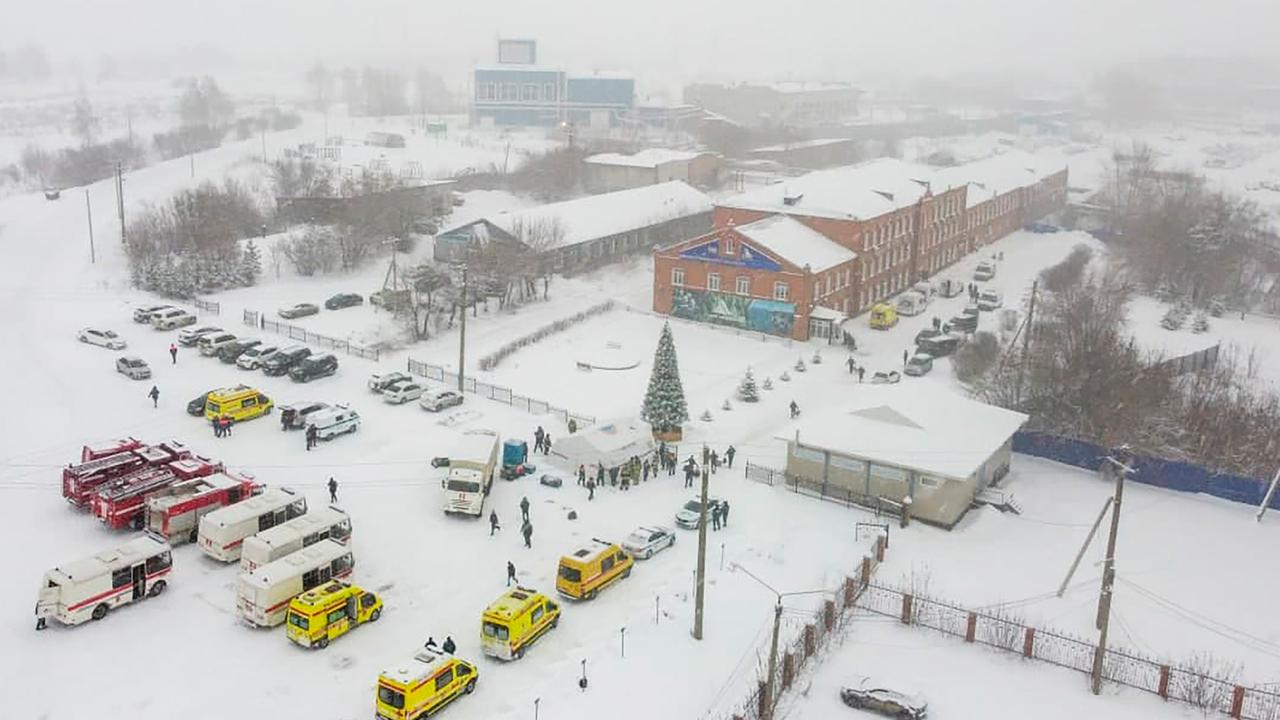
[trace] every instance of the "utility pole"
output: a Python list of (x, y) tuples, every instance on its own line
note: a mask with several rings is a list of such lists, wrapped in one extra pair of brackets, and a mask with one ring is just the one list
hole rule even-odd
[(768, 667), (768, 675), (766, 681), (764, 709), (761, 720), (772, 720), (775, 701), (775, 677), (776, 673), (778, 641), (782, 608), (780, 596), (774, 608), (774, 619)]
[(267, 161), (267, 155), (265, 139), (265, 133), (266, 127), (264, 123), (261, 133), (262, 159), (264, 165)]
[(190, 163), (190, 178), (194, 179), (195, 166), (194, 165), (194, 151), (189, 155)]
[(123, 172), (121, 162), (116, 162), (116, 179), (118, 214), (120, 221), (120, 226), (121, 242), (123, 246), (126, 242), (126, 224), (124, 211), (123, 190)]
[(1103, 668), (1108, 633), (1115, 572), (1114, 562), (1125, 476), (1132, 471), (1126, 464), (1109, 455), (1105, 460), (1106, 465), (1115, 475), (1115, 484), (1110, 530), (1104, 562), (1104, 569), (1096, 622), (1100, 635), (1093, 662), (1091, 677), (1091, 692), (1096, 695), (1100, 694)]
[(85, 189), (89, 244), (91, 255), (91, 264), (96, 264), (96, 256), (94, 244), (93, 227), (90, 197), (89, 191)]
[(1026, 323), (1024, 330), (1022, 356), (1018, 371), (1017, 391), (1016, 396), (1018, 405), (1021, 406), (1023, 382), (1024, 373), (1029, 353), (1029, 347), (1032, 331), (1036, 298), (1038, 286), (1038, 280), (1033, 282)]
[(1260, 522), (1275, 495), (1278, 486), (1280, 486), (1280, 468), (1278, 468), (1260, 505), (1255, 520)]
[(1057, 597), (1061, 598), (1063, 595), (1080, 562), (1096, 534), (1101, 522), (1114, 501), (1114, 497), (1108, 497), (1098, 515), (1087, 536), (1057, 592)]
[(703, 635), (703, 624), (705, 589), (705, 567), (707, 543), (707, 514), (709, 478), (710, 474), (705, 464), (701, 470), (701, 494), (698, 545), (698, 554), (696, 576), (695, 607), (693, 634), (694, 639), (702, 640)]
[(460, 312), (461, 316), (458, 373), (458, 389), (459, 393), (464, 392), (464, 382), (466, 323), (466, 305), (468, 277), (468, 267), (464, 262), (461, 267), (462, 273), (461, 303)]

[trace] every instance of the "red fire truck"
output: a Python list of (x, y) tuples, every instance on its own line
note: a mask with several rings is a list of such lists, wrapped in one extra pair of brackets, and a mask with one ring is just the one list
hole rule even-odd
[(195, 541), (198, 533), (199, 519), (204, 514), (247, 498), (253, 494), (256, 486), (252, 475), (225, 471), (205, 477), (180, 481), (148, 496), (146, 502), (147, 530), (168, 537), (171, 544)]
[(180, 481), (209, 476), (223, 469), (221, 465), (200, 457), (188, 457), (172, 461), (164, 465), (148, 468), (115, 480), (99, 488), (93, 499), (93, 513), (102, 521), (114, 529), (129, 527), (141, 528), (146, 520), (144, 514), (146, 498), (151, 494), (162, 491)]
[[(63, 469), (63, 496), (76, 507), (85, 508), (91, 505), (96, 489), (106, 483), (145, 468), (158, 466), (179, 459), (190, 457), (191, 453), (182, 444), (175, 441), (169, 441), (152, 446), (139, 445), (120, 452), (103, 455), (99, 454), (100, 450), (105, 451), (105, 445), (98, 448), (87, 446), (82, 450), (82, 456), (92, 458), (77, 465), (70, 465)], [(121, 442), (122, 447), (131, 444), (131, 440)]]
[(143, 443), (135, 438), (128, 437), (97, 444), (83, 446), (80, 463), (84, 463), (108, 456), (129, 451), (142, 447)]

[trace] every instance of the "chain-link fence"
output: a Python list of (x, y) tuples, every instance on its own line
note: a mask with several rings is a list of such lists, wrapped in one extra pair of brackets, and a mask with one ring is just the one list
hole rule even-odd
[[(540, 415), (551, 415), (567, 425), (572, 420), (577, 428), (584, 428), (596, 423), (596, 417), (570, 411), (570, 410), (552, 405), (547, 401), (526, 396), (514, 392), (511, 388), (480, 381), (470, 376), (463, 376), (463, 391), (503, 403), (530, 413)], [(441, 366), (415, 360), (411, 358), (407, 362), (407, 372), (427, 379), (441, 382), (450, 387), (458, 387), (458, 374)]]

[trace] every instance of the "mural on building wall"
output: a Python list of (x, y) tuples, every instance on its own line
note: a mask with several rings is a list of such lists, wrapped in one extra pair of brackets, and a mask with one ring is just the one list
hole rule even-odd
[(678, 317), (696, 321), (722, 325), (786, 337), (791, 337), (795, 320), (795, 308), (794, 304), (771, 300), (755, 299), (747, 297), (716, 292), (675, 288), (673, 296), (672, 314)]
[(741, 267), (776, 272), (782, 269), (780, 264), (745, 243), (740, 243), (736, 256), (728, 257), (721, 255), (719, 251), (720, 244), (718, 238), (699, 245), (688, 248), (680, 253), (681, 258), (700, 260), (710, 260), (725, 264)]

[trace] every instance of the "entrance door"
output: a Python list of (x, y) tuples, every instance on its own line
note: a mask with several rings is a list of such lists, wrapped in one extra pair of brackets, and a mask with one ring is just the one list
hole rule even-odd
[(138, 564), (132, 568), (132, 579), (133, 587), (132, 598), (136, 600), (144, 598), (146, 590), (146, 577), (145, 564)]

